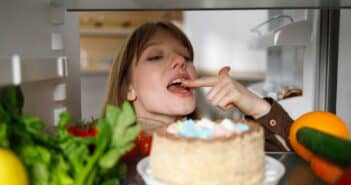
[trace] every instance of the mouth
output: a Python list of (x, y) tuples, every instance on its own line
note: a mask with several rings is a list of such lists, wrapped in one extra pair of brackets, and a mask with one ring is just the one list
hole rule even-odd
[(171, 81), (170, 82), (167, 86), (167, 88), (174, 87), (180, 88), (189, 89), (189, 88), (184, 87), (182, 84), (183, 81), (187, 79), (184, 78), (177, 78)]
[(169, 91), (175, 94), (182, 96), (187, 96), (192, 95), (192, 90), (189, 88), (182, 85), (182, 83), (185, 79), (186, 80), (190, 79), (189, 75), (179, 75), (179, 76), (174, 78), (168, 83), (167, 87), (168, 91)]

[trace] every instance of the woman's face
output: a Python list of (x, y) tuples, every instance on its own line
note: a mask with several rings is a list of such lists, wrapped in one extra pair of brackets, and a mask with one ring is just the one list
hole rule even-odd
[[(136, 112), (139, 117), (146, 117), (154, 119), (158, 119), (164, 121), (170, 121), (178, 116), (184, 116), (194, 111), (195, 107), (195, 93), (194, 89), (185, 88), (177, 83), (185, 79), (195, 79), (196, 73), (192, 60), (190, 58), (190, 54), (187, 48), (183, 45), (167, 31), (160, 29), (150, 38), (138, 61), (133, 60), (132, 73), (132, 78), (130, 87), (135, 95), (134, 105)], [(130, 91), (128, 95), (130, 98)]]

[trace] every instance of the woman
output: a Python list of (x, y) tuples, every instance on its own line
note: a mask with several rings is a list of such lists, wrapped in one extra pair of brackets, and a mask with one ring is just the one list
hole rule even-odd
[(262, 99), (251, 92), (233, 79), (228, 75), (229, 67), (222, 68), (216, 76), (205, 77), (196, 79), (196, 70), (193, 63), (194, 54), (191, 43), (182, 31), (172, 24), (167, 22), (157, 22), (143, 24), (133, 32), (126, 42), (112, 66), (105, 105), (110, 104), (120, 106), (124, 100), (130, 101), (133, 105), (138, 118), (143, 119), (157, 120), (161, 122), (172, 122), (178, 119), (189, 115), (194, 112), (196, 104), (195, 95), (195, 89), (203, 86), (212, 87), (206, 97), (211, 104), (225, 110), (235, 107), (245, 114), (250, 119), (254, 119), (264, 127), (266, 144), (265, 145), (266, 150), (271, 151), (277, 151), (290, 150), (287, 143), (290, 126), (292, 120), (279, 104), (268, 98)]

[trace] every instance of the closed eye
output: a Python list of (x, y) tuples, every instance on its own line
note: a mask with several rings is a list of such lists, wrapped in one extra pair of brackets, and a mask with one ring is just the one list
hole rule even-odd
[(164, 57), (161, 55), (157, 55), (149, 57), (146, 59), (149, 61), (156, 61), (161, 59)]

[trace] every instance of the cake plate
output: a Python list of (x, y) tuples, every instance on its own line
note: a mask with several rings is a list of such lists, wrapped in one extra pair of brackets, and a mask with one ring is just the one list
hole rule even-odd
[[(280, 182), (279, 181), (284, 174), (285, 172), (285, 168), (283, 164), (279, 161), (271, 157), (267, 156), (265, 156), (265, 175), (263, 185), (276, 185)], [(159, 181), (154, 178), (153, 179), (152, 173), (149, 162), (149, 157), (146, 157), (137, 163), (137, 171), (139, 174), (143, 179), (145, 181), (146, 185), (167, 185), (166, 183), (162, 182)]]

